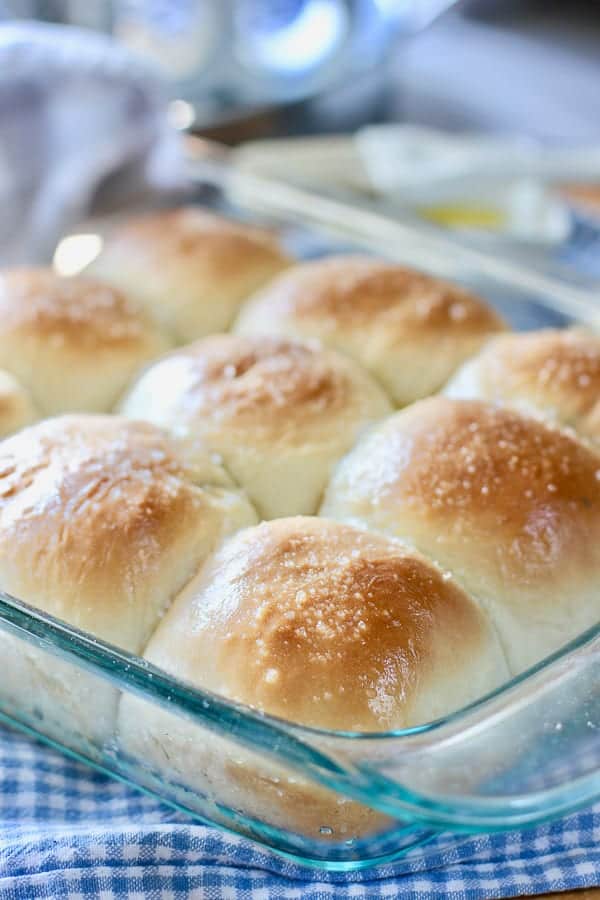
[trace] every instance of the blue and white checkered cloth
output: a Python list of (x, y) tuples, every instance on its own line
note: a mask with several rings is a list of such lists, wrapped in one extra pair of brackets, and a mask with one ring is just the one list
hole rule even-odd
[(345, 900), (349, 898), (427, 900), (485, 900), (600, 885), (600, 806), (533, 831), (447, 842), (412, 854), (409, 859), (375, 869), (347, 874), (319, 872), (287, 862), (244, 840), (193, 823), (153, 799), (67, 759), (52, 751), (0, 726), (0, 899), (5, 900), (190, 900)]

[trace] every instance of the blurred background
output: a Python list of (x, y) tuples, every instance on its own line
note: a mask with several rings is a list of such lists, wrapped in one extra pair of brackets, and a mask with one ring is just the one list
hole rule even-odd
[[(202, 129), (271, 109), (253, 128), (276, 132), (283, 124), (298, 131), (347, 128), (375, 120), (407, 120), (452, 129), (516, 130), (535, 137), (556, 140), (582, 140), (596, 137), (600, 128), (600, 93), (597, 87), (600, 70), (600, 4), (591, 0), (470, 0), (454, 3), (449, 0), (84, 0), (0, 0), (0, 20), (30, 18), (91, 28), (111, 34), (119, 42), (158, 64), (168, 81), (173, 97), (188, 101), (194, 109), (181, 114)], [(321, 101), (274, 115), (274, 107), (322, 94)]]
[[(235, 146), (238, 165), (362, 203), (375, 204), (394, 217), (454, 231), (457, 237), (552, 270), (567, 278), (600, 279), (600, 5), (596, 2), (533, 0), (145, 0), (0, 0), (0, 30), (37, 21), (68, 27), (72, 38), (62, 83), (71, 85), (80, 66), (100, 78), (110, 55), (86, 42), (86, 35), (104, 36), (139, 62), (139, 84), (151, 82), (164, 99), (165, 120), (172, 132), (197, 133)], [(14, 96), (31, 98), (31, 85), (9, 86), (13, 59), (21, 70), (32, 55), (20, 31), (20, 54), (0, 56), (4, 89), (4, 119), (0, 118), (0, 162), (15, 152), (15, 126), (5, 112)], [(92, 100), (82, 116), (94, 134), (94, 109), (107, 109)], [(136, 70), (121, 62), (123, 82)], [(160, 181), (169, 169), (162, 152)], [(61, 126), (65, 134), (73, 129), (63, 114)]]

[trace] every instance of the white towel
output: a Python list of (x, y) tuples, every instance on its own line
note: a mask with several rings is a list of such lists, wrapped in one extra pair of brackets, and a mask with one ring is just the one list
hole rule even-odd
[(134, 197), (174, 190), (183, 185), (183, 170), (177, 133), (169, 127), (166, 114), (167, 102), (158, 73), (103, 35), (81, 29), (31, 23), (0, 25), (0, 265), (48, 262), (62, 233), (97, 207)]

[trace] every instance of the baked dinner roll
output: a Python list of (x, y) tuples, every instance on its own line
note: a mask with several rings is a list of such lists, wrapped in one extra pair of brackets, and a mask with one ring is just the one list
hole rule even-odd
[[(223, 470), (208, 456), (202, 459), (197, 449), (193, 465), (180, 455), (177, 444), (153, 426), (108, 416), (71, 416), (46, 420), (0, 442), (0, 588), (23, 601), (123, 649), (139, 654), (171, 600), (225, 535), (257, 520), (248, 502), (233, 488)], [(87, 736), (106, 735), (114, 708), (114, 691), (58, 662), (2, 633), (0, 651), (4, 675), (1, 690), (27, 710), (42, 709), (50, 721), (58, 719), (65, 706)]]
[(573, 437), (510, 410), (483, 403), (436, 397), (420, 402), (384, 421), (341, 461), (331, 481), (321, 511), (323, 515), (368, 526), (404, 540), (452, 572), (469, 593), (485, 605), (498, 629), (512, 673), (521, 672), (600, 620), (600, 463), (596, 455)]
[(386, 395), (364, 371), (345, 356), (304, 343), (264, 337), (251, 338), (216, 334), (176, 351), (148, 368), (124, 399), (121, 411), (131, 418), (148, 420), (183, 438), (198, 438), (214, 452), (220, 453), (236, 481), (244, 487), (263, 518), (315, 512), (335, 462), (352, 446), (361, 430), (391, 411)]
[[(508, 679), (508, 670), (495, 632), (479, 606), (430, 561), (387, 538), (316, 517), (297, 517), (267, 522), (234, 535), (180, 593), (154, 633), (144, 653), (146, 659), (185, 682), (293, 722), (319, 728), (369, 732), (403, 728), (431, 721), (474, 700)], [(156, 707), (151, 708), (130, 697), (122, 697), (118, 736), (128, 751), (158, 768), (166, 764), (170, 774), (249, 814), (318, 837), (321, 825), (332, 827), (334, 836), (382, 823), (382, 817), (282, 773), (272, 760), (252, 757), (232, 744), (194, 739), (194, 726)]]
[(502, 335), (491, 340), (478, 355), (463, 366), (444, 390), (448, 396), (481, 399), (513, 407), (563, 426), (572, 427), (586, 440), (600, 446), (600, 336), (583, 330), (548, 330)]
[(0, 365), (16, 376), (30, 392), (42, 416), (71, 411), (103, 412), (112, 407), (133, 375), (144, 363), (168, 349), (170, 344), (149, 320), (118, 292), (108, 286), (86, 278), (62, 278), (45, 268), (24, 268), (0, 271)]
[(29, 393), (10, 373), (0, 370), (0, 438), (5, 436), (35, 421), (39, 416)]
[(234, 329), (241, 334), (271, 333), (299, 338), (315, 337), (328, 346), (346, 353), (367, 368), (381, 383), (397, 405), (402, 406), (437, 391), (462, 362), (477, 351), (485, 339), (504, 328), (501, 318), (479, 298), (456, 286), (416, 271), (367, 256), (340, 256), (299, 264), (285, 272), (259, 292), (243, 308)]
[(207, 334), (227, 330), (244, 299), (288, 264), (289, 260), (273, 234), (266, 230), (228, 220), (203, 209), (188, 207), (131, 218), (114, 228), (105, 238), (103, 250), (86, 270), (119, 288), (144, 307), (157, 322), (169, 331), (178, 343), (185, 343)]

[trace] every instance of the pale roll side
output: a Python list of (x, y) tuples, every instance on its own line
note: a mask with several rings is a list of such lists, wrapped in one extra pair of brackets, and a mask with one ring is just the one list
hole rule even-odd
[(0, 369), (0, 438), (3, 438), (24, 427), (31, 424), (40, 417), (34, 405), (31, 395), (17, 379), (8, 372)]

